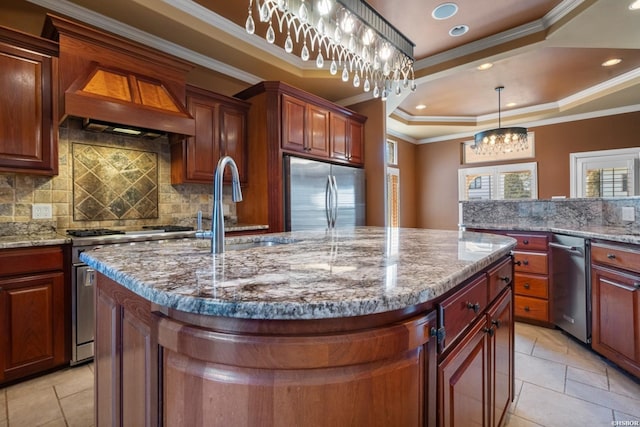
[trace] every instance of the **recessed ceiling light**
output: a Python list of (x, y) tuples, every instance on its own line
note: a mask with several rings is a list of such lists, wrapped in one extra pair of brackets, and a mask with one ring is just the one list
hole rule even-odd
[(469, 29), (470, 28), (466, 25), (459, 25), (454, 27), (449, 30), (449, 35), (453, 37), (456, 37), (461, 36), (467, 33)]
[(636, 0), (630, 4), (629, 7), (630, 10), (636, 10), (640, 9), (640, 0)]
[(477, 67), (478, 70), (483, 71), (491, 68), (492, 66), (493, 68), (493, 63), (483, 63)]
[(458, 10), (458, 6), (454, 3), (443, 3), (436, 7), (432, 12), (432, 17), (437, 20), (442, 20), (447, 19), (451, 17), (456, 14)]
[(509, 102), (511, 103), (507, 103), (506, 106), (507, 107), (513, 107), (517, 105), (517, 103), (513, 102)]
[(614, 58), (606, 61), (601, 64), (604, 67), (606, 67), (613, 66), (618, 64), (623, 61), (619, 58)]
[(417, 110), (421, 110), (426, 109), (426, 105), (424, 104), (419, 104), (415, 106), (416, 111)]

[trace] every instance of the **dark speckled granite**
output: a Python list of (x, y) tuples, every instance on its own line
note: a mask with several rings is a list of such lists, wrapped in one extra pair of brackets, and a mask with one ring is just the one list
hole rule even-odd
[(341, 229), (334, 232), (296, 232), (227, 239), (226, 244), (254, 241), (286, 241), (294, 243), (240, 250), (231, 250), (219, 255), (209, 254), (209, 242), (189, 240), (119, 247), (110, 247), (83, 253), (81, 259), (98, 271), (136, 293), (159, 305), (193, 313), (253, 319), (322, 319), (364, 315), (400, 309), (428, 301), (442, 294), (510, 252), (516, 240), (501, 236), (467, 232), (413, 229), (394, 229), (363, 227), (354, 229)]

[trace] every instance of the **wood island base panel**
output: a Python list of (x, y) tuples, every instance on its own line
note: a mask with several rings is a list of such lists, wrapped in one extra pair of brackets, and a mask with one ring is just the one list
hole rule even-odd
[[(510, 252), (516, 241), (508, 237), (466, 232), (361, 227), (330, 232), (296, 232), (227, 239), (228, 252), (212, 256), (199, 240), (100, 249), (83, 255), (84, 260), (99, 272), (96, 297), (96, 425), (283, 426), (417, 426), (456, 425), (485, 419), (498, 426), (513, 395), (513, 310), (511, 286), (514, 274)], [(473, 389), (481, 403), (473, 409), (437, 420), (445, 402), (438, 397), (439, 363), (447, 375), (457, 369), (459, 378), (485, 378), (484, 384)], [(484, 342), (484, 363), (463, 369), (450, 363), (457, 351), (464, 357), (469, 339)], [(458, 394), (464, 399), (460, 385), (450, 384), (454, 391), (446, 400), (446, 411), (451, 412)], [(280, 240), (280, 245), (266, 246), (257, 242)], [(496, 336), (503, 336), (497, 347), (492, 344)], [(448, 326), (453, 334), (444, 342)]]

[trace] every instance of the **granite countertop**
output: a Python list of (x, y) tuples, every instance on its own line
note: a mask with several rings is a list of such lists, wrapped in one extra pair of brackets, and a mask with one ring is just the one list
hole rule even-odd
[(640, 234), (629, 230), (628, 228), (611, 226), (583, 226), (579, 228), (556, 226), (523, 226), (520, 224), (479, 224), (467, 225), (466, 227), (471, 229), (486, 230), (519, 231), (537, 231), (564, 234), (591, 239), (599, 239), (623, 243), (636, 244), (640, 245)]
[[(510, 252), (517, 242), (509, 237), (479, 233), (437, 230), (360, 227), (353, 229), (340, 229), (333, 232), (294, 232), (230, 238), (226, 240), (227, 252), (213, 256), (209, 251), (209, 240), (164, 241), (156, 245), (108, 246), (81, 254), (81, 259), (101, 273), (155, 304), (187, 312), (210, 315), (251, 319), (319, 319), (366, 315), (401, 309), (425, 302), (441, 295)], [(231, 244), (262, 241), (285, 243), (240, 250), (228, 250)]]
[(60, 245), (72, 242), (68, 237), (53, 232), (51, 233), (44, 233), (20, 235), (0, 236), (0, 249), (7, 249), (29, 247), (39, 246)]

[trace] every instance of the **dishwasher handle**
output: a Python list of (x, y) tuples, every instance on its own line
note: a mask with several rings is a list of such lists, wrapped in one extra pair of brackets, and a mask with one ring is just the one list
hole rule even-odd
[(582, 253), (582, 252), (578, 247), (574, 246), (564, 245), (557, 243), (552, 242), (548, 244), (551, 247), (560, 249), (568, 251)]

